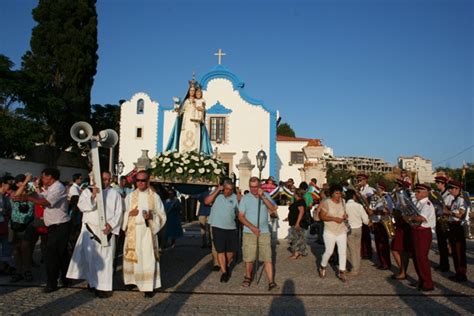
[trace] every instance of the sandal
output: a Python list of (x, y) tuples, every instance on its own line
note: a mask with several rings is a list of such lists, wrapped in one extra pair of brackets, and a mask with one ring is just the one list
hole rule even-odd
[(346, 282), (347, 281), (346, 276), (344, 271), (339, 271), (338, 276), (338, 277), (342, 282)]
[(391, 276), (391, 279), (396, 280), (405, 280), (408, 278), (405, 276), (403, 277), (399, 275), (395, 275), (395, 274)]
[(243, 281), (242, 283), (242, 287), (250, 287), (252, 280), (252, 278), (248, 277), (245, 276)]
[(325, 278), (326, 274), (326, 268), (322, 266), (321, 265), (318, 269), (319, 274), (320, 278)]
[(268, 291), (270, 291), (274, 289), (278, 289), (279, 288), (277, 284), (274, 282), (270, 282), (268, 285)]
[(20, 281), (24, 278), (23, 277), (22, 275), (17, 273), (17, 274), (12, 275), (10, 279), (11, 284), (12, 283), (15, 283)]

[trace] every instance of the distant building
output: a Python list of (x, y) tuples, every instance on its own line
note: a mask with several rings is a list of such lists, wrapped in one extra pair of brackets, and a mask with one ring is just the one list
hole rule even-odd
[[(333, 151), (332, 148), (324, 146), (319, 139), (303, 138), (278, 135), (277, 138), (277, 154), (278, 158), (277, 165), (277, 171), (280, 180), (285, 181), (292, 177), (297, 184), (302, 181), (308, 182), (313, 177), (317, 179), (318, 183), (326, 183), (326, 165), (325, 160), (333, 155)], [(311, 148), (311, 157), (308, 157), (308, 148)], [(306, 155), (304, 150), (304, 149), (306, 149)]]
[(414, 172), (418, 178), (419, 182), (424, 183), (434, 183), (434, 178), (432, 165), (432, 161), (417, 155), (410, 157), (406, 157), (400, 156), (398, 159), (398, 165), (401, 169), (405, 169), (408, 171)]
[(394, 167), (380, 158), (364, 157), (349, 156), (347, 157), (331, 157), (326, 160), (328, 165), (333, 167), (337, 170), (345, 170), (357, 173), (361, 172), (369, 174), (372, 173), (392, 173)]

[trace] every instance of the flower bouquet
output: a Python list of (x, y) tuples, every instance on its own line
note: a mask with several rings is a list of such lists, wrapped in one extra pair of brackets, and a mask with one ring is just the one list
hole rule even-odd
[(152, 178), (151, 179), (159, 182), (172, 183), (181, 183), (194, 184), (213, 185), (218, 184), (220, 178), (224, 173), (224, 166), (223, 162), (215, 158), (196, 152), (197, 151), (185, 152), (167, 151), (158, 155), (152, 159), (149, 171)]

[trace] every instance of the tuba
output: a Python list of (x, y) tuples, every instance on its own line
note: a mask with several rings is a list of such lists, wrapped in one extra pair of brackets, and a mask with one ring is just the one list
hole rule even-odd
[[(417, 208), (410, 195), (410, 191), (406, 189), (403, 189), (396, 192), (397, 198), (397, 199), (401, 213), (402, 216), (418, 216), (419, 214), (418, 208)], [(418, 226), (421, 224), (417, 222), (410, 221), (408, 224), (412, 226)]]
[[(395, 236), (395, 230), (392, 216), (389, 214), (387, 214), (382, 216), (381, 221), (387, 233), (387, 235), (389, 239), (393, 239)], [(389, 209), (388, 208), (387, 202), (384, 196), (381, 196), (384, 206), (385, 209)]]
[[(388, 214), (386, 214), (381, 216), (381, 220), (380, 221), (384, 228), (386, 232), (389, 239), (393, 239), (395, 236), (395, 229), (393, 223), (392, 216)], [(383, 204), (383, 208), (388, 211), (388, 206), (385, 197), (380, 195), (377, 193), (372, 196), (370, 205), (375, 209), (375, 207), (381, 203)]]

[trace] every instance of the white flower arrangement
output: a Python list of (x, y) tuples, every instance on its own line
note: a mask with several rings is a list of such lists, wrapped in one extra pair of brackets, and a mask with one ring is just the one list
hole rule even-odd
[(158, 181), (182, 183), (214, 184), (218, 183), (219, 179), (225, 172), (223, 162), (219, 160), (206, 155), (201, 154), (194, 151), (181, 153), (168, 151), (160, 154), (152, 159), (151, 164), (150, 174), (158, 180)]

